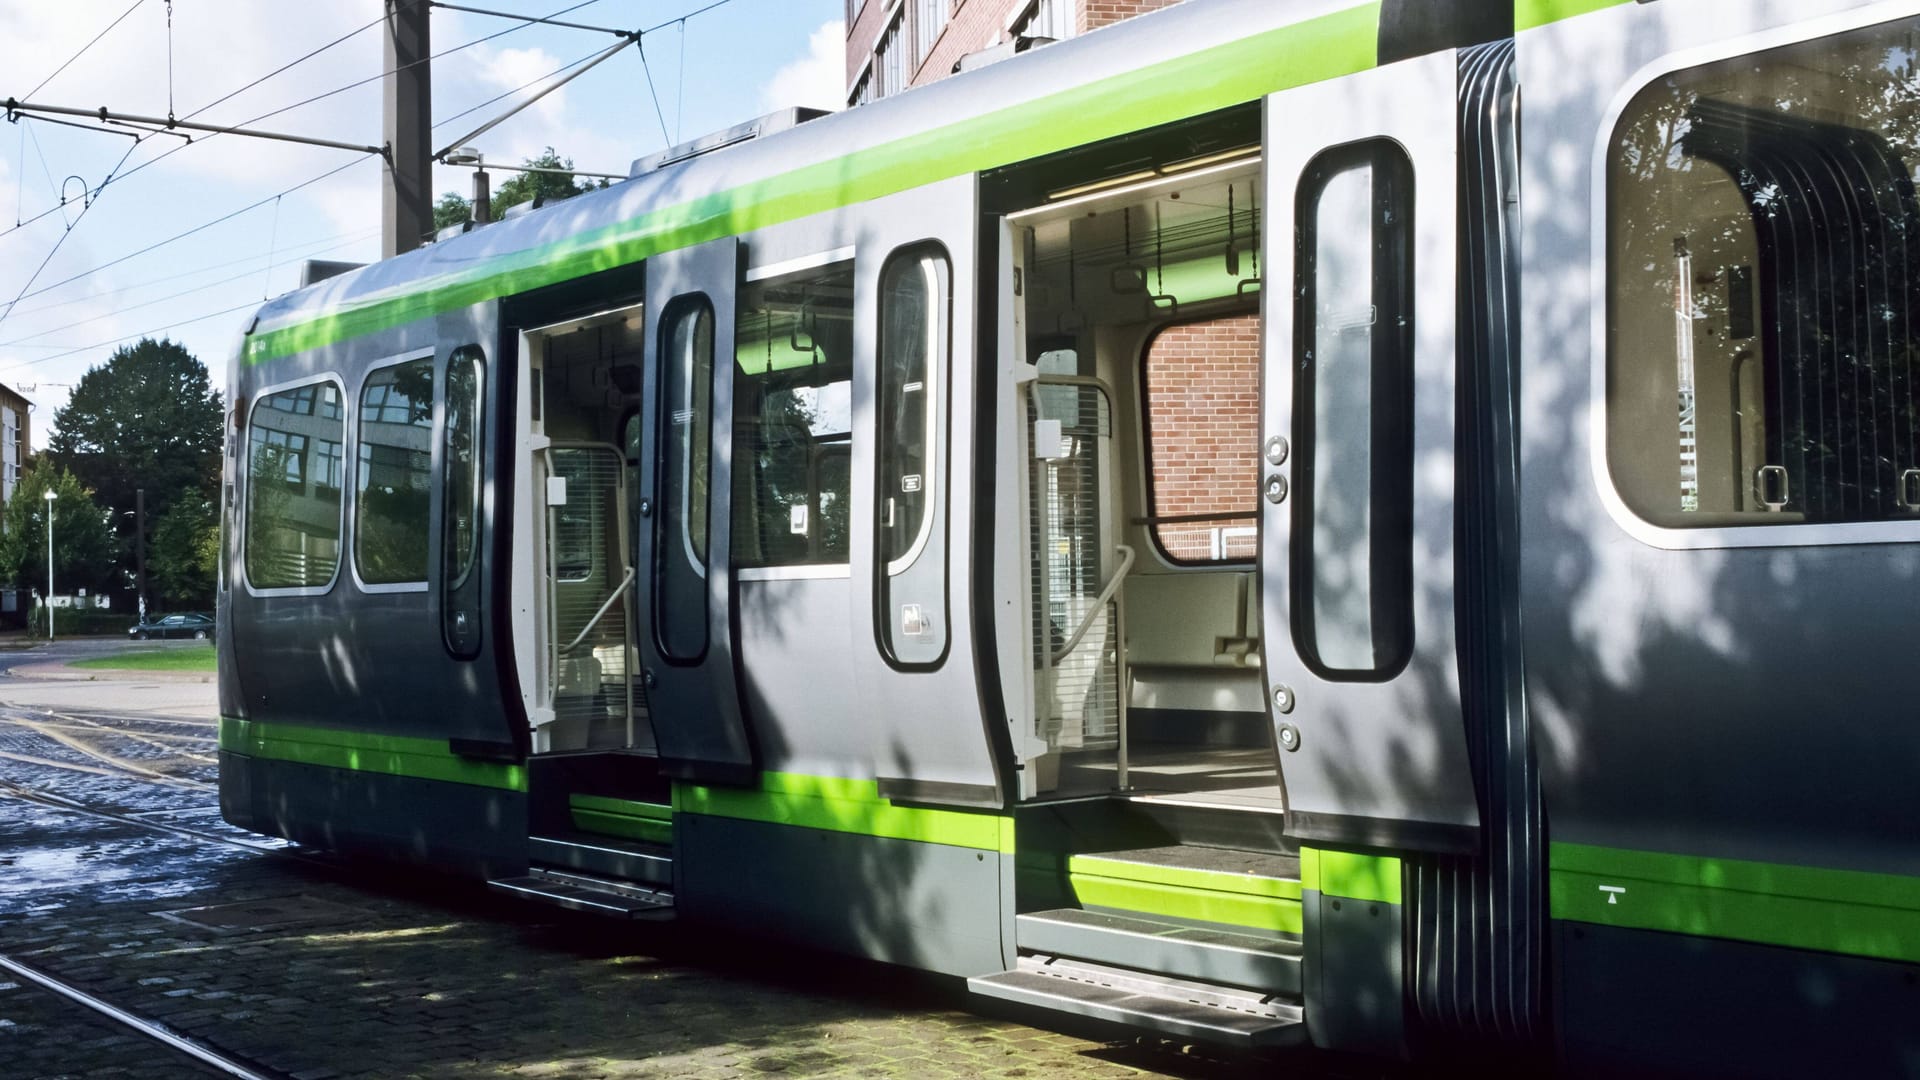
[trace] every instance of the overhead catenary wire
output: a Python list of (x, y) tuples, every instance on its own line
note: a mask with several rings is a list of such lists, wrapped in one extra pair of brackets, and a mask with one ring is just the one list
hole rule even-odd
[(30, 292), (23, 292), (15, 301), (40, 295), (173, 243), (234, 218), (282, 197), (322, 181), (372, 158), (356, 158), (275, 194), (263, 198), (219, 217), (98, 265), (88, 270)]
[(169, 330), (244, 311), (258, 309), (260, 301), (250, 299), (243, 303), (217, 311), (126, 334), (81, 346), (72, 347), (62, 352), (9, 365), (0, 374), (7, 374), (77, 354), (151, 336)]
[(637, 48), (645, 79), (661, 130), (664, 145), (672, 145), (673, 139), (667, 128), (657, 92), (651, 74), (650, 65), (646, 59), (644, 41), (641, 36), (636, 35), (634, 42)]
[(26, 96), (31, 97), (43, 89), (143, 4), (146, 0), (134, 0), (133, 4), (124, 11), (91, 39), (85, 45), (38, 84)]
[[(20, 300), (29, 295), (28, 291), (59, 251), (75, 229), (98, 200), (98, 195), (86, 200), (79, 215), (69, 222), (46, 256), (28, 277), (21, 290), (0, 314), (0, 325), (4, 323)], [(125, 162), (139, 144), (138, 138), (128, 147), (127, 151), (108, 174), (108, 180)], [(107, 181), (102, 182), (103, 189)]]

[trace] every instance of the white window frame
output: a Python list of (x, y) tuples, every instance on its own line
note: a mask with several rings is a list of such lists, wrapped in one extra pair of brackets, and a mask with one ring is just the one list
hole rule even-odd
[(248, 405), (247, 423), (238, 449), (241, 457), (239, 490), (236, 497), (239, 505), (238, 567), (243, 586), (250, 596), (263, 597), (292, 596), (320, 596), (331, 592), (341, 579), (341, 567), (350, 561), (347, 507), (350, 491), (343, 489), (339, 505), (340, 521), (336, 542), (341, 547), (333, 574), (324, 585), (256, 587), (251, 578), (247, 551), (251, 534), (251, 487), (254, 481), (251, 447), (254, 418), (266, 399), (276, 394), (331, 382), (340, 396), (343, 455), (351, 437), (354, 410), (346, 392), (346, 380), (338, 371), (330, 370), (311, 375), (268, 385), (255, 393)]

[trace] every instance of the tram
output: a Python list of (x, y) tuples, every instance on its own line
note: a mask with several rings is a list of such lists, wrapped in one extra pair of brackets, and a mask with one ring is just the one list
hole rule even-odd
[(1798, 0), (1195, 0), (839, 114), (784, 114), (637, 161), (627, 182), (467, 231), (265, 303), (231, 364), (220, 593), (221, 806), (228, 822), (311, 845), (464, 871), (513, 893), (629, 918), (679, 917), (961, 977), (977, 993), (1194, 1040), (1430, 1059), (1465, 1053), (1581, 1072), (1800, 1074), (1839, 1060), (1866, 1074), (1920, 1073), (1920, 731), (1912, 686), (1920, 601), (1920, 4)]

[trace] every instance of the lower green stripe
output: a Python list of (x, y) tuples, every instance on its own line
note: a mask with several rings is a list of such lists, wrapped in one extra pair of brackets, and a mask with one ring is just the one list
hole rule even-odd
[(220, 718), (220, 749), (246, 756), (362, 772), (489, 787), (525, 792), (527, 774), (521, 765), (473, 760), (453, 755), (444, 739), (413, 738), (348, 730)]
[(1592, 12), (1633, 2), (1635, 0), (1515, 0), (1514, 27), (1516, 32), (1523, 31)]
[(993, 851), (1011, 851), (1012, 837), (1011, 819), (997, 814), (954, 811), (895, 805), (879, 797), (875, 781), (767, 772), (758, 789), (730, 788), (675, 784), (673, 809), (678, 813), (690, 813)]
[(1302, 881), (1305, 888), (1318, 891), (1327, 896), (1395, 904), (1402, 903), (1402, 865), (1399, 857), (1372, 855), (1303, 846), (1301, 850)]
[(1625, 928), (1654, 930), (1920, 963), (1920, 878), (1559, 843), (1550, 844), (1550, 901), (1552, 917)]

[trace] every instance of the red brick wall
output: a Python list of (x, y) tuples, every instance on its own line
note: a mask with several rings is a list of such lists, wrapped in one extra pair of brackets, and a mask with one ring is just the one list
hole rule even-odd
[[(1169, 555), (1181, 560), (1206, 560), (1212, 558), (1214, 530), (1253, 527), (1259, 479), (1259, 393), (1260, 321), (1257, 313), (1171, 327), (1151, 341), (1144, 370), (1152, 473), (1150, 514), (1157, 516), (1247, 512), (1245, 520), (1199, 524), (1155, 526), (1156, 537)], [(1226, 553), (1231, 558), (1252, 558), (1256, 547), (1254, 536), (1228, 535)]]
[(1142, 14), (1173, 5), (1181, 0), (1082, 0), (1076, 15), (1076, 29), (1078, 33), (1083, 33)]

